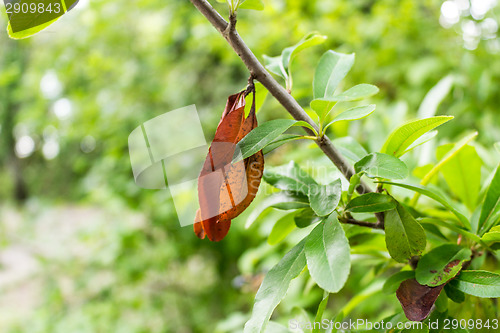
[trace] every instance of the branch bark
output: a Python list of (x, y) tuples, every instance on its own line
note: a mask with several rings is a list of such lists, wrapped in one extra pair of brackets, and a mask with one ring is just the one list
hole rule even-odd
[[(236, 19), (233, 15), (231, 18), (231, 25), (205, 0), (190, 0), (193, 4), (219, 32), (224, 37), (246, 66), (253, 77), (261, 83), (296, 120), (305, 121), (318, 130), (317, 126), (298, 103), (271, 75), (258, 60), (239, 35), (235, 28)], [(317, 145), (342, 173), (349, 180), (354, 173), (354, 169), (335, 147), (326, 135), (316, 141)], [(367, 184), (363, 182), (356, 189), (360, 194), (373, 192)], [(304, 128), (309, 135), (315, 135), (310, 129)]]

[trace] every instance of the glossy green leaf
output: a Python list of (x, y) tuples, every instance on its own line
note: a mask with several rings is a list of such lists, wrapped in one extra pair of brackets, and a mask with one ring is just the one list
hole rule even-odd
[(284, 239), (285, 239), (287, 235), (295, 229), (295, 224), (294, 219), (295, 211), (280, 218), (274, 225), (269, 235), (267, 240), (270, 245), (275, 245), (279, 243)]
[(402, 282), (406, 280), (411, 279), (415, 277), (415, 271), (411, 270), (403, 270), (405, 271), (400, 271), (394, 274), (386, 280), (384, 284), (382, 289), (385, 294), (391, 294), (396, 292)]
[(353, 213), (373, 213), (387, 211), (396, 208), (396, 202), (389, 196), (385, 194), (379, 193), (367, 193), (353, 199), (346, 205), (346, 210)]
[(333, 145), (341, 152), (343, 156), (348, 158), (353, 161), (358, 161), (369, 153), (364, 149), (362, 145), (357, 142), (354, 138), (347, 136), (348, 137), (343, 137), (332, 140)]
[(479, 297), (490, 298), (495, 298), (500, 297), (500, 274), (491, 272), (478, 270), (474, 271), (462, 271), (459, 276), (448, 283), (453, 287), (467, 294)]
[(320, 221), (321, 219), (320, 217), (315, 214), (313, 210), (309, 207), (298, 210), (295, 214), (294, 219), (295, 225), (299, 228), (305, 228)]
[(482, 206), (478, 225), (480, 230), (484, 229), (486, 232), (487, 228), (486, 227), (491, 227), (491, 224), (495, 221), (490, 221), (495, 219), (500, 212), (500, 164), (496, 170), (495, 174), (490, 184), (486, 193), (485, 199)]
[(408, 147), (420, 137), (431, 130), (445, 123), (453, 118), (453, 116), (439, 116), (412, 121), (395, 129), (389, 136), (381, 150), (381, 152), (400, 157), (405, 153)]
[(306, 239), (305, 252), (308, 268), (312, 278), (323, 289), (332, 293), (338, 292), (344, 285), (350, 272), (350, 250), (349, 243), (339, 222), (334, 214), (333, 214), (317, 225)]
[(279, 189), (300, 193), (306, 196), (308, 195), (310, 186), (317, 186), (315, 180), (311, 177), (292, 160), (288, 165), (275, 168), (267, 168), (264, 172), (263, 177), (266, 182)]
[(370, 177), (374, 177), (390, 179), (405, 179), (409, 173), (408, 169), (404, 163), (396, 157), (390, 155), (379, 153), (371, 153), (359, 161), (354, 164), (356, 173), (364, 172)]
[(321, 185), (313, 186), (309, 187), (309, 193), (308, 193), (310, 205), (314, 212), (319, 216), (325, 216), (331, 214), (338, 205), (340, 201), (342, 189), (341, 179), (338, 179), (333, 182), (327, 185)]
[[(67, 0), (63, 1), (55, 0), (39, 0), (35, 3), (43, 4), (45, 9), (48, 10), (38, 11), (38, 10), (34, 13), (29, 10), (29, 6), (31, 2), (22, 0), (17, 2), (21, 5), (26, 4), (28, 5), (28, 11), (21, 10), (17, 13), (14, 12), (9, 15), (9, 22), (7, 27), (7, 31), (10, 38), (19, 39), (30, 37), (43, 30), (58, 20), (62, 15), (66, 14), (68, 10), (70, 10), (77, 4), (78, 0)], [(50, 12), (48, 9), (50, 5)]]
[[(440, 170), (452, 192), (472, 211), (476, 206), (477, 197), (478, 197), (480, 189), (481, 171), (482, 161), (473, 146), (465, 146), (459, 151), (444, 164), (442, 166)], [(455, 145), (453, 144), (449, 144), (438, 147), (436, 154), (438, 160), (441, 160), (448, 152), (452, 150)]]
[(426, 237), (424, 229), (406, 209), (398, 203), (396, 208), (385, 213), (385, 238), (388, 251), (392, 258), (399, 262), (406, 262), (412, 257), (419, 254), (425, 249), (426, 241)]
[(372, 104), (370, 105), (360, 106), (351, 108), (339, 114), (329, 123), (324, 127), (325, 132), (327, 128), (336, 122), (341, 121), (349, 121), (358, 120), (366, 117), (375, 111), (376, 105)]
[(421, 145), (428, 142), (437, 136), (438, 132), (437, 130), (433, 130), (424, 134), (412, 143), (401, 155), (403, 155), (407, 153)]
[(245, 325), (244, 330), (245, 333), (263, 332), (273, 312), (276, 307), (286, 294), (291, 280), (297, 277), (304, 268), (306, 264), (306, 260), (304, 250), (305, 238), (293, 248), (268, 272), (261, 285), (256, 295), (251, 317)]
[(426, 196), (433, 199), (438, 202), (453, 213), (462, 224), (466, 228), (470, 229), (470, 224), (467, 218), (450, 204), (443, 196), (436, 192), (424, 186), (420, 185), (413, 185), (401, 183), (381, 181), (378, 183), (382, 183), (402, 187), (416, 192)]
[(271, 142), (266, 146), (262, 149), (264, 155), (267, 154), (277, 148), (289, 142), (299, 140), (305, 138), (303, 136), (294, 134), (288, 134), (286, 133), (281, 135), (276, 139)]
[(343, 54), (328, 50), (321, 58), (315, 72), (313, 83), (313, 91), (315, 99), (320, 98), (333, 96), (334, 93), (338, 85), (345, 77), (351, 68), (354, 62), (355, 54)]
[(253, 155), (265, 147), (276, 139), (292, 126), (303, 126), (312, 129), (312, 127), (306, 122), (289, 119), (278, 119), (263, 123), (254, 129), (241, 140), (237, 145), (239, 149), (235, 155), (233, 162), (234, 163)]
[(421, 284), (433, 287), (444, 284), (457, 275), (461, 270), (463, 262), (469, 260), (472, 253), (470, 249), (454, 244), (444, 244), (433, 249), (421, 257), (416, 268), (415, 273), (416, 280)]
[(485, 242), (492, 243), (500, 242), (500, 226), (496, 226), (492, 228), (489, 231), (483, 235), (481, 239)]

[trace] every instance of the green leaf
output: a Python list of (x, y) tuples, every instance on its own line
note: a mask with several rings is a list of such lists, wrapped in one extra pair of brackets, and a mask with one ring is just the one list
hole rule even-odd
[(346, 210), (353, 213), (373, 213), (387, 211), (395, 208), (397, 204), (390, 196), (380, 193), (368, 193), (357, 197), (351, 200), (346, 206)]
[(315, 214), (313, 210), (309, 207), (306, 208), (298, 210), (294, 216), (294, 221), (296, 226), (300, 228), (305, 228), (315, 223), (320, 222), (321, 218)]
[(422, 285), (426, 285), (431, 287), (435, 287), (446, 283), (461, 271), (463, 262), (469, 260), (472, 253), (470, 249), (453, 244), (445, 244), (435, 248), (421, 257), (416, 268), (415, 273), (416, 280)]
[(383, 178), (390, 179), (403, 179), (407, 177), (409, 173), (408, 169), (404, 163), (396, 157), (390, 155), (379, 153), (371, 153), (359, 161), (354, 164), (356, 173), (365, 172), (368, 176), (373, 177)]
[(291, 280), (297, 277), (304, 268), (306, 264), (306, 260), (304, 250), (305, 238), (293, 248), (281, 259), (279, 263), (270, 270), (264, 279), (256, 295), (251, 317), (245, 325), (244, 332), (248, 333), (263, 332), (274, 310), (286, 294)]
[(467, 294), (479, 297), (490, 298), (495, 298), (500, 297), (500, 274), (484, 271), (476, 270), (478, 271), (462, 271), (458, 277), (449, 282), (451, 286)]
[[(324, 297), (320, 303), (315, 317), (315, 322), (321, 322), (322, 320), (323, 314), (328, 302), (330, 294), (325, 292), (326, 295)], [(320, 333), (320, 326), (319, 328), (316, 324), (313, 329), (312, 333)]]
[[(259, 82), (254, 82), (255, 92), (255, 112), (258, 113), (261, 109), (266, 99), (268, 92), (268, 90)], [(250, 107), (248, 106), (251, 106), (253, 102), (253, 93), (249, 94), (245, 97), (245, 101), (247, 106), (245, 109), (245, 117), (247, 117), (250, 111)]]
[(308, 194), (311, 207), (318, 216), (325, 216), (331, 214), (338, 205), (340, 201), (342, 189), (341, 179), (338, 179), (333, 182), (327, 185), (321, 185), (313, 186), (309, 187), (309, 192)]
[(339, 121), (349, 121), (358, 120), (366, 117), (375, 111), (376, 105), (372, 104), (370, 105), (360, 106), (351, 108), (339, 114), (329, 123), (324, 127), (324, 132), (331, 125)]
[(286, 83), (286, 88), (291, 91), (292, 87), (292, 80), (291, 65), (294, 58), (296, 57), (298, 53), (307, 48), (323, 43), (327, 37), (316, 33), (310, 33), (305, 36), (296, 44), (292, 46), (286, 48), (282, 51), (281, 55), (276, 57), (272, 57), (264, 56), (265, 66), (268, 70), (277, 75), (285, 79)]
[(405, 271), (400, 271), (394, 274), (390, 277), (388, 278), (384, 284), (382, 289), (385, 294), (392, 294), (396, 292), (402, 282), (409, 279), (413, 279), (415, 276), (415, 271), (411, 270), (403, 270)]
[[(444, 164), (442, 166), (440, 170), (452, 192), (472, 211), (476, 206), (477, 197), (478, 197), (480, 189), (481, 171), (482, 161), (474, 147), (466, 145), (461, 149)], [(453, 144), (447, 144), (437, 148), (437, 159), (441, 160), (448, 152), (452, 150), (455, 145)]]
[(333, 145), (342, 153), (342, 155), (354, 161), (358, 161), (369, 153), (353, 138), (348, 136), (347, 137), (343, 137), (332, 140)]
[(276, 139), (271, 142), (266, 146), (262, 150), (264, 155), (267, 154), (277, 148), (289, 142), (299, 140), (305, 138), (303, 136), (294, 134), (288, 134), (286, 133), (281, 135)]
[(266, 122), (255, 128), (240, 141), (239, 141), (237, 145), (240, 150), (236, 149), (235, 156), (233, 159), (233, 163), (234, 163), (253, 155), (264, 148), (274, 140), (276, 139), (292, 126), (303, 126), (314, 130), (311, 125), (303, 121), (298, 121), (290, 119), (279, 119)]
[(381, 150), (381, 152), (400, 157), (406, 152), (408, 147), (420, 137), (429, 131), (445, 123), (453, 118), (453, 116), (439, 116), (412, 121), (395, 129), (389, 136)]
[(489, 231), (483, 235), (481, 239), (485, 242), (493, 243), (500, 242), (500, 226), (495, 226)]
[(419, 254), (425, 249), (426, 241), (425, 232), (423, 228), (403, 206), (398, 203), (396, 209), (394, 209), (385, 213), (385, 238), (388, 251), (392, 258), (399, 262), (406, 262), (412, 257)]
[(290, 209), (297, 209), (302, 208), (309, 207), (308, 197), (304, 195), (291, 192), (287, 192), (283, 191), (283, 192), (274, 193), (263, 200), (254, 208), (248, 217), (244, 228), (249, 228), (265, 210), (271, 207), (287, 210)]
[(300, 193), (306, 196), (308, 195), (310, 186), (317, 186), (315, 180), (299, 167), (294, 161), (290, 161), (290, 163), (284, 167), (268, 168), (264, 171), (263, 177), (266, 182), (279, 189)]
[(413, 142), (401, 155), (403, 155), (419, 146), (424, 144), (431, 140), (435, 137), (437, 136), (438, 132), (437, 130), (433, 130), (431, 131), (426, 133)]
[(448, 283), (444, 287), (445, 292), (449, 299), (456, 303), (463, 303), (465, 300), (465, 294), (457, 289), (453, 287)]
[(343, 80), (351, 68), (354, 62), (355, 54), (343, 54), (328, 50), (321, 58), (315, 72), (313, 83), (314, 99), (333, 96), (336, 89), (341, 80)]
[(382, 183), (402, 187), (411, 190), (426, 196), (433, 199), (438, 202), (453, 213), (462, 224), (465, 227), (470, 230), (470, 224), (467, 218), (451, 205), (443, 196), (436, 192), (424, 186), (420, 185), (413, 185), (401, 183), (381, 181), (377, 183)]
[[(46, 9), (50, 4), (51, 11), (46, 10), (33, 13), (29, 10), (27, 12), (19, 11), (19, 13), (13, 13), (9, 15), (9, 23), (7, 27), (7, 31), (10, 38), (19, 39), (30, 37), (43, 30), (55, 22), (70, 9), (71, 9), (77, 4), (78, 0), (68, 0), (64, 1), (56, 0), (39, 0), (35, 3), (42, 3)], [(32, 2), (24, 0), (16, 2), (21, 5), (33, 3)]]
[(482, 206), (478, 225), (480, 230), (487, 230), (487, 227), (491, 227), (491, 224), (494, 223), (494, 218), (500, 211), (500, 164), (496, 170), (495, 174), (487, 190), (484, 202)]
[(305, 248), (305, 252), (308, 268), (313, 279), (321, 288), (329, 292), (334, 293), (338, 292), (344, 285), (350, 272), (350, 249), (348, 241), (340, 224), (336, 216), (333, 214), (317, 225), (306, 239)]
[(291, 64), (296, 55), (303, 50), (311, 47), (317, 45), (324, 43), (328, 37), (313, 32), (308, 34), (301, 39), (298, 43), (290, 47), (285, 48), (282, 53), (283, 68), (288, 69), (289, 75), (291, 71)]
[(270, 57), (266, 55), (263, 55), (264, 63), (266, 69), (268, 70), (272, 73), (281, 77), (286, 80), (288, 79), (288, 74), (286, 70), (283, 66), (281, 54), (280, 56)]
[(280, 218), (274, 225), (269, 235), (267, 240), (270, 245), (275, 245), (279, 243), (284, 239), (285, 239), (287, 235), (295, 229), (295, 224), (294, 219), (295, 211)]
[(243, 0), (243, 1), (239, 6), (238, 8), (245, 9), (258, 10), (262, 10), (265, 8), (264, 3), (262, 0)]

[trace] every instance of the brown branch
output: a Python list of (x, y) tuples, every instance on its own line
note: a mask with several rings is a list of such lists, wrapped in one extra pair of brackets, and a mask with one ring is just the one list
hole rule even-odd
[(339, 218), (340, 222), (348, 224), (356, 225), (364, 227), (367, 227), (375, 229), (384, 229), (384, 225), (378, 222), (376, 223), (369, 222), (357, 220), (352, 218)]
[[(205, 0), (190, 0), (195, 7), (199, 10), (227, 41), (246, 66), (253, 77), (264, 85), (264, 86), (290, 114), (294, 119), (307, 122), (318, 131), (318, 127), (298, 103), (267, 71), (248, 47), (239, 35), (235, 28), (236, 22), (236, 16), (230, 16), (231, 25)], [(317, 145), (342, 173), (349, 180), (354, 173), (354, 169), (335, 147), (326, 135), (316, 140)], [(363, 182), (355, 189), (360, 193), (367, 193), (372, 191), (368, 185)], [(309, 135), (315, 135), (310, 129), (304, 128)]]

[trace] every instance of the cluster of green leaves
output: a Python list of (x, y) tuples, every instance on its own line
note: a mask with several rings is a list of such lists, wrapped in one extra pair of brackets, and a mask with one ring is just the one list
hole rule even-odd
[[(296, 278), (306, 266), (314, 282), (327, 293), (336, 293), (345, 285), (350, 269), (350, 244), (341, 223), (359, 224), (358, 215), (365, 219), (368, 214), (378, 214), (384, 217), (385, 242), (387, 251), (395, 263), (407, 264), (416, 259), (418, 263), (415, 270), (402, 270), (391, 277), (386, 283), (385, 290), (396, 291), (406, 316), (409, 320), (424, 320), (445, 285), (446, 296), (454, 301), (465, 300), (464, 293), (481, 297), (498, 297), (500, 293), (500, 275), (492, 272), (462, 269), (478, 251), (492, 251), (491, 245), (500, 242), (498, 224), (500, 224), (499, 167), (491, 179), (483, 201), (478, 201), (481, 161), (473, 146), (469, 145), (478, 133), (472, 134), (454, 144), (446, 144), (437, 148), (438, 163), (427, 168), (420, 184), (396, 182), (409, 178), (409, 169), (400, 157), (437, 136), (435, 128), (451, 120), (452, 116), (436, 116), (411, 121), (398, 127), (390, 134), (379, 152), (368, 153), (358, 144), (351, 144), (350, 155), (354, 157), (355, 174), (343, 192), (340, 179), (326, 185), (319, 184), (293, 161), (285, 167), (266, 169), (263, 180), (281, 191), (270, 196), (263, 206), (292, 211), (276, 221), (269, 237), (269, 244), (277, 244), (296, 228), (314, 227), (266, 276), (256, 296), (253, 313), (245, 328), (245, 332), (263, 332), (275, 308), (283, 298), (292, 279)], [(353, 65), (354, 55), (327, 51), (320, 60), (313, 82), (314, 98), (310, 107), (317, 113), (319, 133), (304, 122), (282, 119), (266, 122), (247, 135), (239, 144), (243, 157), (248, 156), (261, 149), (273, 149), (289, 141), (300, 139), (320, 139), (331, 124), (339, 120), (356, 120), (367, 116), (374, 111), (375, 105), (355, 106), (341, 113), (328, 122), (328, 117), (337, 102), (354, 101), (371, 96), (379, 90), (373, 85), (361, 84), (336, 95), (334, 91)], [(285, 79), (291, 89), (290, 59), (288, 55), (318, 35), (307, 35), (299, 44), (285, 50), (280, 57), (267, 58), (268, 69)], [(427, 185), (438, 173), (442, 174), (452, 191), (468, 209), (475, 210), (471, 218), (467, 218), (462, 206)], [(447, 243), (428, 248), (427, 233), (440, 233), (441, 226), (464, 237), (458, 246), (445, 237)], [(442, 205), (451, 216), (427, 212), (417, 205), (419, 195), (424, 195)], [(377, 192), (358, 195), (354, 192), (364, 176), (378, 184)], [(416, 192), (411, 202), (399, 200), (389, 193), (392, 187), (401, 187)], [(316, 134), (313, 138), (283, 133), (294, 125), (307, 127)], [(361, 222), (365, 226), (380, 227), (373, 221)], [(428, 287), (437, 288), (430, 293)], [(263, 210), (258, 208), (256, 216)]]

